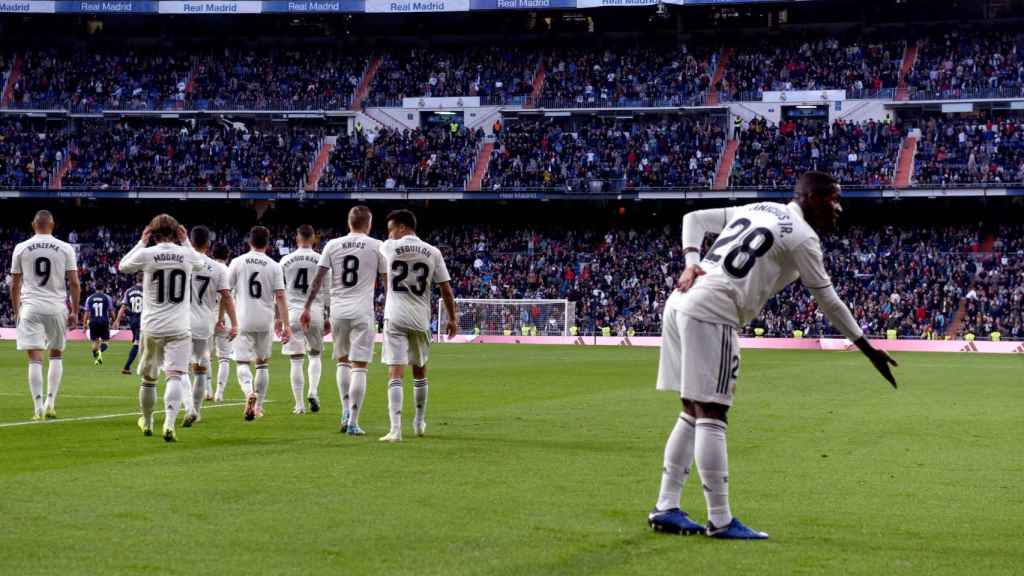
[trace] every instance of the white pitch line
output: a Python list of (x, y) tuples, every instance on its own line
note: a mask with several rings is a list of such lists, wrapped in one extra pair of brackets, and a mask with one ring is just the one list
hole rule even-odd
[[(30, 425), (37, 425), (87, 421), (118, 418), (143, 415), (140, 411), (132, 413), (127, 413), (103, 415), (68, 418), (61, 418), (49, 420), (11, 422), (7, 423), (0, 423), (0, 428)], [(245, 402), (236, 403), (216, 404), (208, 406), (204, 406), (203, 410), (217, 408), (244, 406)], [(166, 411), (155, 411), (154, 414), (164, 414)], [(272, 403), (269, 400), (264, 403)]]
[[(130, 400), (137, 400), (137, 396), (121, 396), (99, 395), (85, 395), (63, 394), (59, 394), (59, 398), (90, 399)], [(0, 396), (10, 396), (14, 397), (29, 396), (29, 393), (0, 392)]]

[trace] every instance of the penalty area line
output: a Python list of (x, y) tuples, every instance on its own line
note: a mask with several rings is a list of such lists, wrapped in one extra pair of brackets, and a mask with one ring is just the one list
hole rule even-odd
[[(133, 412), (131, 413), (125, 413), (65, 418), (60, 418), (48, 420), (10, 422), (6, 423), (0, 423), (0, 428), (4, 428), (31, 425), (43, 425), (73, 422), (93, 421), (98, 420), (141, 416), (142, 412)], [(216, 404), (208, 406), (204, 406), (202, 410), (220, 408), (244, 406), (246, 402), (232, 403)], [(154, 411), (154, 415), (159, 414), (165, 414), (165, 410)], [(272, 403), (269, 400), (263, 403)]]

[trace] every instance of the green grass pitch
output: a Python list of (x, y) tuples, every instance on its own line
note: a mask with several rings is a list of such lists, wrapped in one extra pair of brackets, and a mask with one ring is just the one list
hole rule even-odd
[[(428, 438), (413, 438), (407, 410), (405, 443), (385, 446), (376, 441), (387, 429), (385, 369), (373, 364), (362, 423), (369, 436), (354, 439), (335, 432), (339, 410), (333, 368), (325, 365), (319, 415), (292, 416), (286, 358), (275, 356), (266, 418), (246, 424), (239, 406), (208, 409), (196, 428), (180, 430), (176, 445), (140, 435), (132, 415), (81, 422), (71, 418), (130, 413), (136, 409), (137, 378), (118, 374), (127, 346), (113, 345), (103, 367), (93, 367), (85, 344), (69, 347), (57, 422), (0, 428), (0, 574), (439, 574), (1012, 574), (1024, 571), (1024, 448), (1024, 356), (898, 354), (900, 389), (894, 392), (857, 353), (746, 351), (729, 432), (732, 507), (751, 526), (771, 532), (768, 542), (734, 543), (653, 534), (644, 523), (658, 488), (663, 446), (680, 406), (673, 395), (654, 391), (657, 349), (438, 345), (432, 354)], [(31, 413), (23, 358), (8, 341), (0, 350), (0, 424), (25, 420)], [(698, 481), (692, 477), (684, 493), (684, 508), (702, 522), (706, 514)], [(227, 402), (242, 400), (233, 379)]]

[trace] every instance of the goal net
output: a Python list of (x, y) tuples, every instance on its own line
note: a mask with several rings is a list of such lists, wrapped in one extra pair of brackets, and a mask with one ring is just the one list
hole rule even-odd
[[(573, 303), (567, 300), (509, 299), (455, 299), (459, 335), (519, 336), (568, 336), (574, 323), (575, 307)], [(438, 335), (446, 333), (449, 319), (443, 305), (440, 305), (438, 328)]]

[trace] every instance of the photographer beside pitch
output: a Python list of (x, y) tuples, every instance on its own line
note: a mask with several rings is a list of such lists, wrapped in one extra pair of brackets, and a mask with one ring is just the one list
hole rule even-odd
[[(689, 213), (683, 219), (682, 241), (686, 267), (665, 305), (657, 389), (680, 391), (684, 408), (665, 446), (661, 487), (657, 503), (647, 519), (655, 531), (679, 534), (703, 534), (724, 539), (766, 539), (769, 534), (748, 528), (731, 514), (728, 498), (727, 413), (733, 401), (740, 360), (737, 330), (757, 316), (768, 299), (799, 278), (810, 291), (830, 323), (857, 346), (895, 389), (896, 382), (889, 367), (898, 365), (885, 351), (872, 347), (846, 306), (839, 298), (824, 267), (821, 244), (817, 233), (834, 230), (841, 211), (839, 185), (830, 175), (810, 171), (799, 178), (792, 203), (762, 203), (733, 208), (702, 210)], [(681, 492), (696, 457), (708, 510), (707, 527), (694, 522), (679, 507)], [(706, 233), (720, 235), (701, 261), (699, 254)]]

